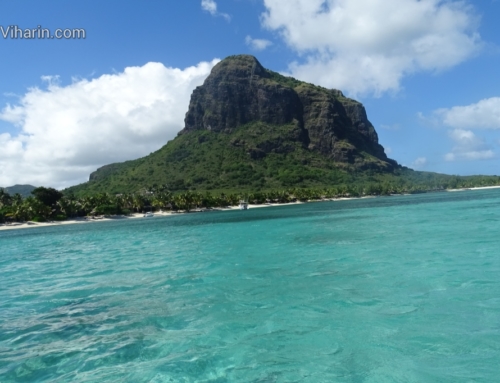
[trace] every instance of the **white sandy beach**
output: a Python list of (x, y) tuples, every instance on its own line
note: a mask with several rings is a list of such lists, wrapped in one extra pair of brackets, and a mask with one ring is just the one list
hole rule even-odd
[(500, 188), (500, 185), (496, 185), (498, 186), (488, 186), (482, 187), (466, 188), (452, 189), (448, 189), (445, 191), (452, 192), (464, 191), (473, 190), (478, 190), (493, 189)]
[[(62, 221), (36, 222), (17, 222), (5, 224), (0, 224), (0, 231), (5, 230), (23, 229), (39, 227), (55, 226), (59, 226), (73, 224), (90, 224), (94, 222), (113, 221), (125, 219), (140, 219), (138, 218), (149, 219), (144, 217), (144, 213), (134, 213), (129, 215), (105, 216), (99, 216), (94, 218), (88, 217), (79, 217), (74, 219), (70, 219)], [(154, 217), (163, 216), (170, 216), (191, 213), (209, 212), (218, 211), (239, 210), (239, 206), (229, 206), (231, 207), (207, 209), (194, 209), (189, 212), (181, 211), (176, 212), (166, 211), (154, 212)], [(302, 202), (293, 202), (291, 203), (286, 203), (280, 204), (276, 203), (268, 204), (249, 205), (249, 209), (276, 206), (283, 206), (304, 203)]]
[[(111, 221), (123, 219), (137, 219), (142, 218), (147, 219), (144, 215), (144, 213), (134, 213), (126, 216), (121, 215), (117, 216), (97, 217), (93, 218), (87, 217), (81, 217), (74, 219), (70, 219), (63, 221), (35, 222), (28, 222), (20, 223), (18, 222), (6, 224), (0, 224), (0, 231), (6, 230), (23, 229), (38, 227), (57, 226), (72, 224), (90, 224), (94, 222)], [(163, 216), (168, 216), (191, 213), (206, 212), (234, 210), (239, 210), (239, 206), (229, 206), (231, 207), (207, 209), (194, 209), (189, 212), (181, 211), (176, 212), (166, 211), (154, 212), (154, 217)], [(275, 206), (285, 206), (306, 203), (304, 202), (292, 202), (288, 203), (279, 203), (253, 204), (249, 205), (249, 209), (270, 207)], [(337, 201), (341, 201), (359, 199), (374, 198), (377, 196), (364, 196), (362, 197), (357, 197), (327, 198), (320, 200), (313, 200), (307, 202)], [(478, 190), (493, 189), (500, 188), (500, 185), (496, 186), (492, 186), (456, 189), (449, 189), (445, 191), (452, 192)]]

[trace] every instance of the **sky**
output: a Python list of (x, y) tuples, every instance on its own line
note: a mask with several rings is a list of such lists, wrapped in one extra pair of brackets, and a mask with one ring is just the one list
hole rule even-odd
[(183, 128), (191, 92), (202, 83), (216, 63), (231, 54), (253, 54), (266, 68), (318, 85), (342, 90), (345, 95), (362, 102), (388, 156), (413, 169), (459, 175), (500, 174), (500, 54), (500, 0), (239, 0), (164, 0), (132, 1), (1, 0), (0, 8), (0, 185), (29, 184), (60, 189), (86, 181), (91, 172), (103, 165), (142, 157), (162, 147)]

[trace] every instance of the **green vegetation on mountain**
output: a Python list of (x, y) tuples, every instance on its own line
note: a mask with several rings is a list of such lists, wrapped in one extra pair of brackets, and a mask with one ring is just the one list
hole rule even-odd
[[(314, 152), (299, 148), (286, 154), (271, 153), (262, 158), (251, 159), (240, 145), (241, 140), (255, 147), (268, 136), (283, 140), (285, 135), (280, 135), (280, 129), (266, 130), (267, 134), (259, 134), (263, 129), (260, 123), (252, 126), (242, 126), (233, 135), (219, 134), (208, 131), (199, 131), (180, 136), (158, 151), (146, 157), (133, 161), (105, 166), (92, 175), (89, 183), (70, 188), (66, 191), (81, 196), (107, 192), (112, 194), (129, 193), (153, 189), (159, 185), (166, 186), (172, 192), (186, 191), (240, 192), (280, 190), (294, 188), (325, 188), (335, 186), (355, 185), (362, 189), (371, 185), (394, 185), (394, 189), (409, 192), (413, 190), (442, 189), (460, 187), (471, 187), (481, 184), (494, 184), (498, 178), (486, 177), (459, 177), (423, 172), (416, 172), (403, 168), (384, 173), (375, 171), (350, 172), (347, 167), (343, 167)], [(292, 147), (297, 144), (288, 140), (287, 144)]]
[(339, 90), (331, 90), (286, 77), (266, 69), (252, 56), (242, 55), (228, 57), (215, 66), (203, 85), (194, 89), (185, 119), (185, 126), (175, 139), (169, 142), (159, 150), (143, 158), (104, 166), (91, 174), (88, 182), (67, 189), (63, 193), (78, 196), (88, 196), (100, 193), (122, 194), (164, 188), (174, 193), (190, 191), (221, 193), (241, 193), (296, 189), (314, 189), (349, 188), (359, 194), (371, 194), (392, 191), (409, 192), (473, 186), (498, 183), (498, 177), (469, 178), (414, 171), (401, 166), (387, 157), (372, 124), (368, 121), (364, 107), (357, 101), (347, 98)]

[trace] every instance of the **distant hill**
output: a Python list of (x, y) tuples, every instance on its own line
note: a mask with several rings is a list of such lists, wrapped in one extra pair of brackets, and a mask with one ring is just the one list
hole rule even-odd
[(16, 185), (12, 186), (3, 188), (8, 194), (13, 195), (17, 193), (19, 193), (21, 196), (26, 197), (30, 196), (32, 191), (36, 188), (36, 186), (30, 185)]
[(297, 187), (314, 188), (368, 182), (414, 183), (424, 182), (440, 188), (443, 182), (454, 181), (452, 176), (413, 171), (388, 158), (378, 140), (375, 129), (368, 119), (363, 104), (344, 96), (340, 90), (328, 89), (284, 76), (264, 68), (255, 57), (247, 55), (229, 56), (216, 65), (204, 83), (193, 91), (185, 120), (185, 126), (178, 136), (154, 153), (140, 159), (103, 166), (91, 174), (88, 182), (66, 189), (66, 193), (85, 195), (100, 192), (120, 193), (135, 192), (145, 188), (165, 185), (172, 191), (192, 190), (233, 191), (275, 189)]

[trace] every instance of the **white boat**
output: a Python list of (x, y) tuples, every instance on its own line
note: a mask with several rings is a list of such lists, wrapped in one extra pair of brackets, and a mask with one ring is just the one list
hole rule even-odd
[(154, 214), (152, 212), (149, 212), (145, 213), (143, 217), (154, 217)]
[(242, 210), (247, 210), (248, 208), (248, 202), (244, 201), (240, 201), (239, 205), (239, 209)]

